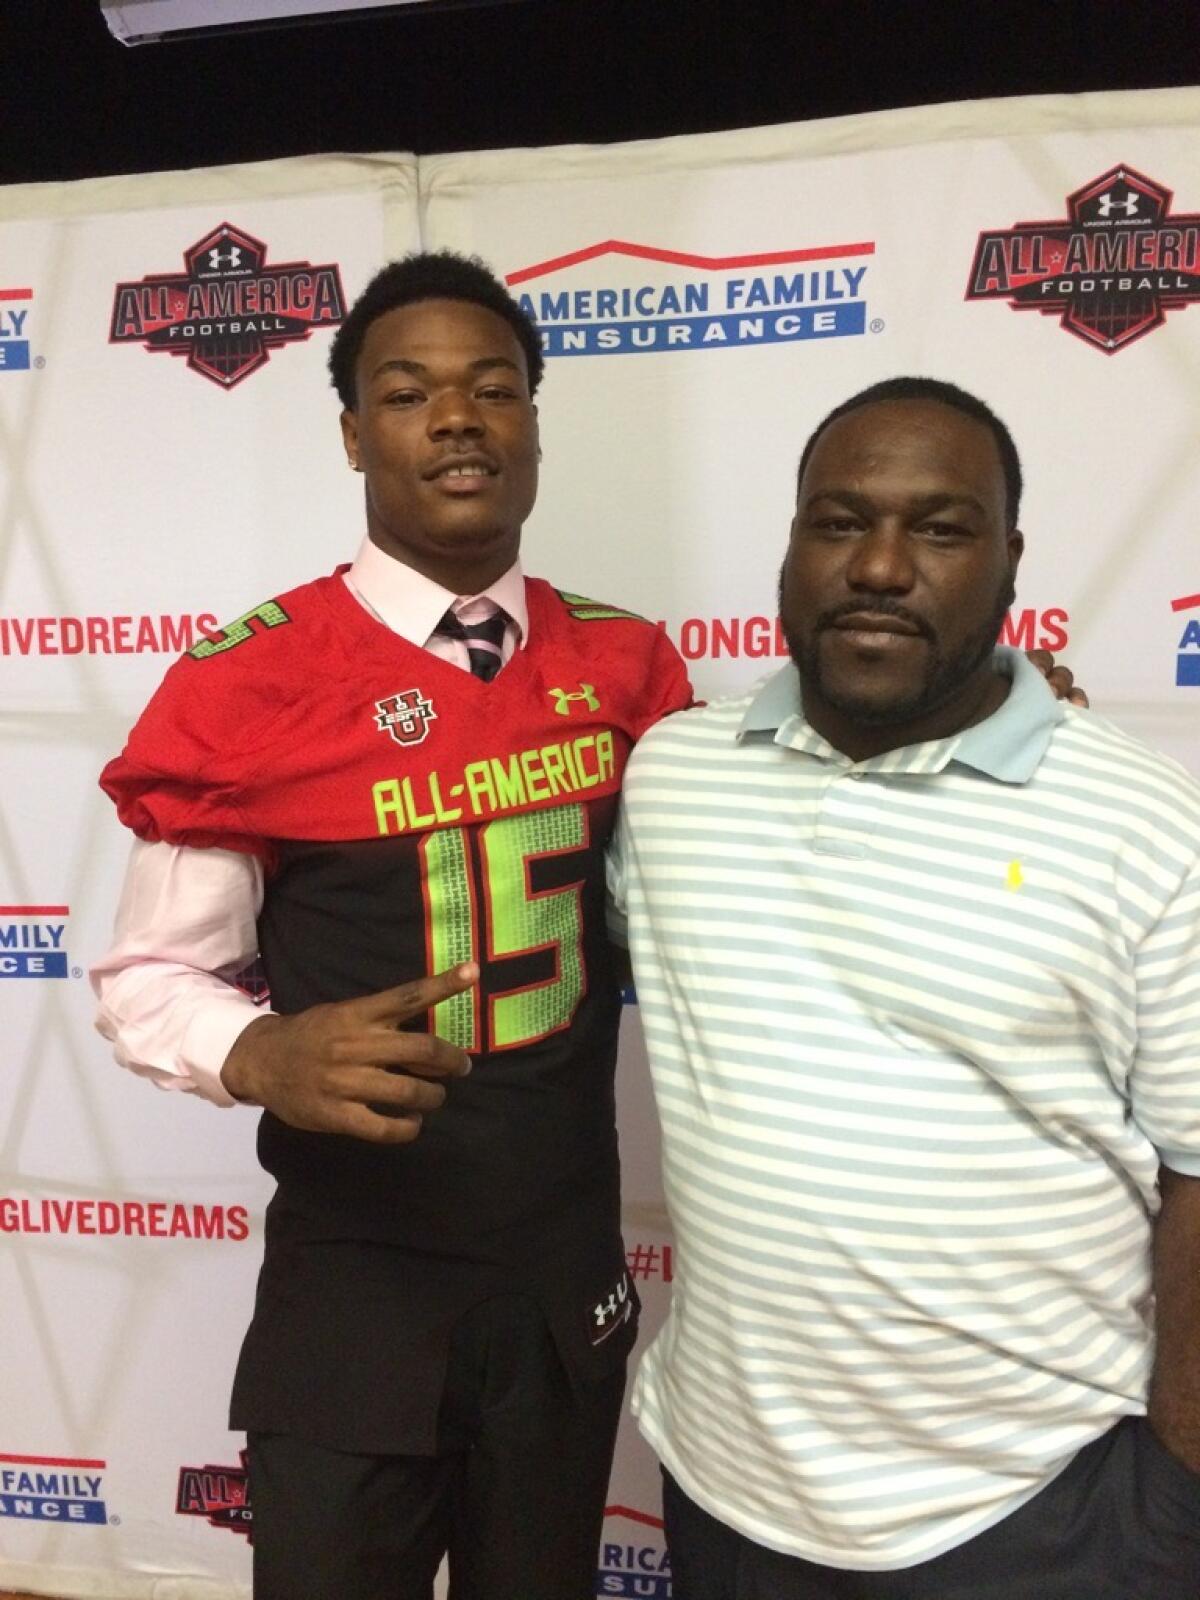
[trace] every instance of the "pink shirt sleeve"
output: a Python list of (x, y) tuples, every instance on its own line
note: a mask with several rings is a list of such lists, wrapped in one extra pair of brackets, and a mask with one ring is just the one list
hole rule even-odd
[[(262, 865), (254, 856), (217, 848), (200, 849), (137, 841), (133, 848), (118, 909), (112, 948), (90, 971), (98, 1002), (96, 1028), (112, 1043), (117, 1062), (162, 1087), (196, 1093), (221, 1106), (236, 1104), (221, 1082), (220, 1072), (233, 1043), (251, 1020), (268, 1012), (228, 981), (258, 954), (256, 921), (263, 902)], [(379, 551), (367, 539), (345, 581), (360, 603), (387, 627), (465, 670), (470, 670), (466, 644), (431, 632), (450, 604), (465, 623), (479, 621), (500, 605), (509, 617), (502, 651), (505, 663), (522, 643), (527, 625), (524, 580), (516, 564), (481, 596), (455, 597)]]
[(255, 857), (218, 848), (198, 849), (138, 841), (134, 842), (117, 913), (112, 948), (91, 969), (91, 982), (99, 1002), (95, 1026), (113, 1044), (117, 1062), (164, 1088), (194, 1092), (223, 1107), (236, 1104), (221, 1082), (220, 1071), (233, 1043), (250, 1021), (267, 1011), (228, 981), (255, 957), (258, 945), (256, 920), (262, 901), (262, 866)]

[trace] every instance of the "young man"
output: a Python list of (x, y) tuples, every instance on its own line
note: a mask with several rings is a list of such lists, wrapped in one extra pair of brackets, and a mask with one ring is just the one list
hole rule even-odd
[[(605, 935), (602, 863), (626, 756), (645, 728), (691, 701), (683, 664), (659, 628), (521, 575), (517, 550), (538, 482), (535, 392), (543, 367), (538, 332), (485, 268), (451, 255), (420, 255), (385, 268), (362, 294), (330, 353), (349, 467), (364, 474), (367, 535), (352, 565), (268, 602), (173, 667), (102, 782), (137, 837), (112, 951), (96, 970), (101, 1025), (125, 1066), (218, 1103), (260, 1105), (259, 1156), (279, 1185), (268, 1212), (258, 1300), (235, 1380), (231, 1426), (248, 1429), (257, 1600), (426, 1600), (445, 1551), (455, 1600), (574, 1600), (591, 1591), (627, 1354), (637, 1322), (619, 1228), (613, 1081), (620, 998)], [(261, 950), (274, 1014), (263, 1016), (227, 980)]]
[(672, 719), (645, 738), (628, 770), (613, 890), (629, 912), (634, 962), (663, 1128), (666, 1190), (677, 1241), (673, 1312), (641, 1368), (635, 1406), (664, 1465), (675, 1600), (1195, 1600), (1200, 1572), (1200, 790), (1182, 770), (1101, 721), (1057, 702), (1023, 658), (993, 648), (1021, 554), (1019, 460), (1007, 430), (982, 403), (948, 384), (902, 378), (858, 394), (821, 423), (804, 452), (780, 601), (792, 662), (757, 692)]

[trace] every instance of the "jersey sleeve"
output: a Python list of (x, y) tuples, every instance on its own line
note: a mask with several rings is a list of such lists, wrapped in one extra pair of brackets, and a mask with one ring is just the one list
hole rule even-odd
[(638, 739), (652, 726), (666, 716), (695, 704), (695, 698), (685, 665), (677, 649), (663, 629), (654, 629), (654, 640), (646, 683), (647, 691), (633, 735)]
[(196, 661), (185, 656), (172, 667), (132, 730), (123, 752), (104, 767), (99, 784), (115, 803), (120, 821), (142, 840), (201, 848), (216, 847), (252, 854), (266, 861), (271, 853), (268, 842), (255, 835), (238, 806), (248, 758), (248, 734), (259, 722), (261, 692), (221, 662)]

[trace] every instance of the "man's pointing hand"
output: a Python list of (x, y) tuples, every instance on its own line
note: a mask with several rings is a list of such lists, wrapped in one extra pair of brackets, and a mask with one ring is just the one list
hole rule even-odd
[(349, 1001), (316, 1005), (291, 1016), (267, 1016), (254, 1020), (237, 1039), (222, 1068), (221, 1080), (233, 1098), (266, 1108), (288, 1125), (307, 1131), (343, 1134), (380, 1144), (407, 1144), (419, 1135), (422, 1117), (443, 1105), (447, 1090), (436, 1080), (463, 1075), (471, 1069), (468, 1054), (435, 1035), (400, 1031), (400, 1024), (421, 1015), (441, 1001), (470, 988), (478, 979), (478, 968), (469, 962), (437, 975)]

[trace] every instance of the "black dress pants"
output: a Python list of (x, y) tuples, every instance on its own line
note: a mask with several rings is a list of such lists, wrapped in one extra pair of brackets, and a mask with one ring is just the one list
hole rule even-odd
[(1003, 1520), (967, 1542), (931, 1560), (894, 1571), (864, 1572), (836, 1569), (768, 1550), (733, 1531), (700, 1508), (664, 1472), (664, 1513), (672, 1567), (674, 1600), (1200, 1600), (1200, 1477), (1176, 1460), (1158, 1441), (1143, 1418), (1127, 1418), (1084, 1449), (1044, 1489)]
[(255, 1600), (429, 1600), (441, 1558), (449, 1556), (451, 1600), (583, 1600), (594, 1593), (598, 1547), (624, 1383), (623, 1370), (592, 1386), (572, 1387), (539, 1307), (526, 1296), (507, 1296), (476, 1307), (457, 1326), (451, 1340), (434, 1456), (363, 1456), (325, 1449), (286, 1434), (249, 1434), (250, 1495), (253, 1514)]

